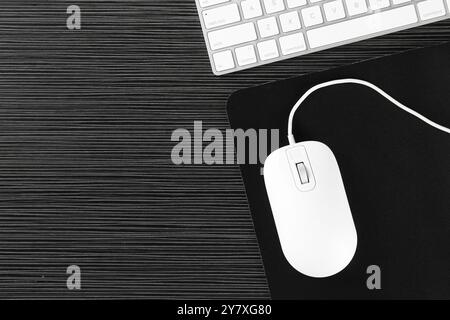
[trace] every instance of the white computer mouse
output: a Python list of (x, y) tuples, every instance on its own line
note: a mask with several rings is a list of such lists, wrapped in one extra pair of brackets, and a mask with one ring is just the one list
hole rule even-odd
[(264, 165), (264, 179), (279, 238), (284, 255), (289, 263), (298, 271), (307, 276), (320, 278), (335, 275), (346, 267), (352, 259), (355, 253), (357, 245), (357, 235), (341, 174), (335, 156), (328, 146), (320, 142), (312, 141), (306, 141), (283, 147), (270, 154), (267, 158)]

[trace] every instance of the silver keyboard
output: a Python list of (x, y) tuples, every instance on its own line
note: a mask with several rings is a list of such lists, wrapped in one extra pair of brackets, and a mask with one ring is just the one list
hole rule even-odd
[(196, 0), (198, 10), (209, 55), (213, 73), (217, 75), (221, 75), (330, 48), (365, 39), (450, 18), (450, 0)]

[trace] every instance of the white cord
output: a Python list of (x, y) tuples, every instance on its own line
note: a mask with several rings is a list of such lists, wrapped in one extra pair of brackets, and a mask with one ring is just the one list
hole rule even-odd
[(349, 84), (347, 83), (359, 84), (370, 88), (374, 90), (398, 107), (403, 110), (418, 118), (429, 125), (437, 129), (450, 134), (450, 129), (434, 122), (422, 115), (399, 102), (378, 87), (369, 82), (362, 80), (348, 78), (350, 79), (342, 79), (334, 80), (322, 83), (312, 87), (304, 94), (301, 97), (293, 107), (290, 113), (288, 123), (288, 139), (290, 144), (294, 144), (296, 143), (292, 133), (292, 124), (294, 115), (297, 110), (307, 97), (315, 91), (325, 87), (341, 84)]

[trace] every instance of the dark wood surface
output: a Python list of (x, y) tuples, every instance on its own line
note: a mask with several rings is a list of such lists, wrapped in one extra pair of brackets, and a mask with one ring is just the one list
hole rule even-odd
[[(266, 298), (270, 296), (238, 166), (174, 166), (171, 161), (171, 132), (178, 128), (192, 129), (193, 121), (202, 120), (205, 128), (227, 129), (226, 101), (229, 94), (238, 89), (288, 77), (322, 70), (409, 49), (448, 41), (450, 37), (450, 21), (443, 22), (219, 78), (212, 75), (193, 0), (79, 1), (35, 1), (1, 0), (0, 5), (0, 298)], [(82, 31), (68, 31), (65, 25), (66, 7), (75, 3), (82, 8)], [(69, 291), (66, 287), (66, 267), (74, 263), (82, 268), (82, 291)]]

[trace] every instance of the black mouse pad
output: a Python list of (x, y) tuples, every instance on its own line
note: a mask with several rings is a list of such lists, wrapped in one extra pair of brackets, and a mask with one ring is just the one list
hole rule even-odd
[[(320, 279), (304, 276), (291, 267), (283, 256), (261, 173), (261, 164), (245, 164), (241, 166), (251, 211), (273, 299), (450, 299), (450, 135), (437, 130), (398, 108), (370, 89), (362, 86), (350, 84), (326, 88), (311, 95), (297, 112), (293, 125), (296, 141), (316, 140), (324, 143), (332, 149), (339, 164), (358, 234), (357, 251), (351, 263), (337, 275)], [(287, 145), (287, 119), (292, 106), (305, 91), (318, 83), (340, 78), (358, 78), (374, 83), (411, 108), (438, 123), (450, 127), (450, 43), (439, 46), (416, 50), (396, 55), (238, 91), (231, 96), (228, 103), (228, 113), (232, 129), (279, 129), (280, 146)]]

